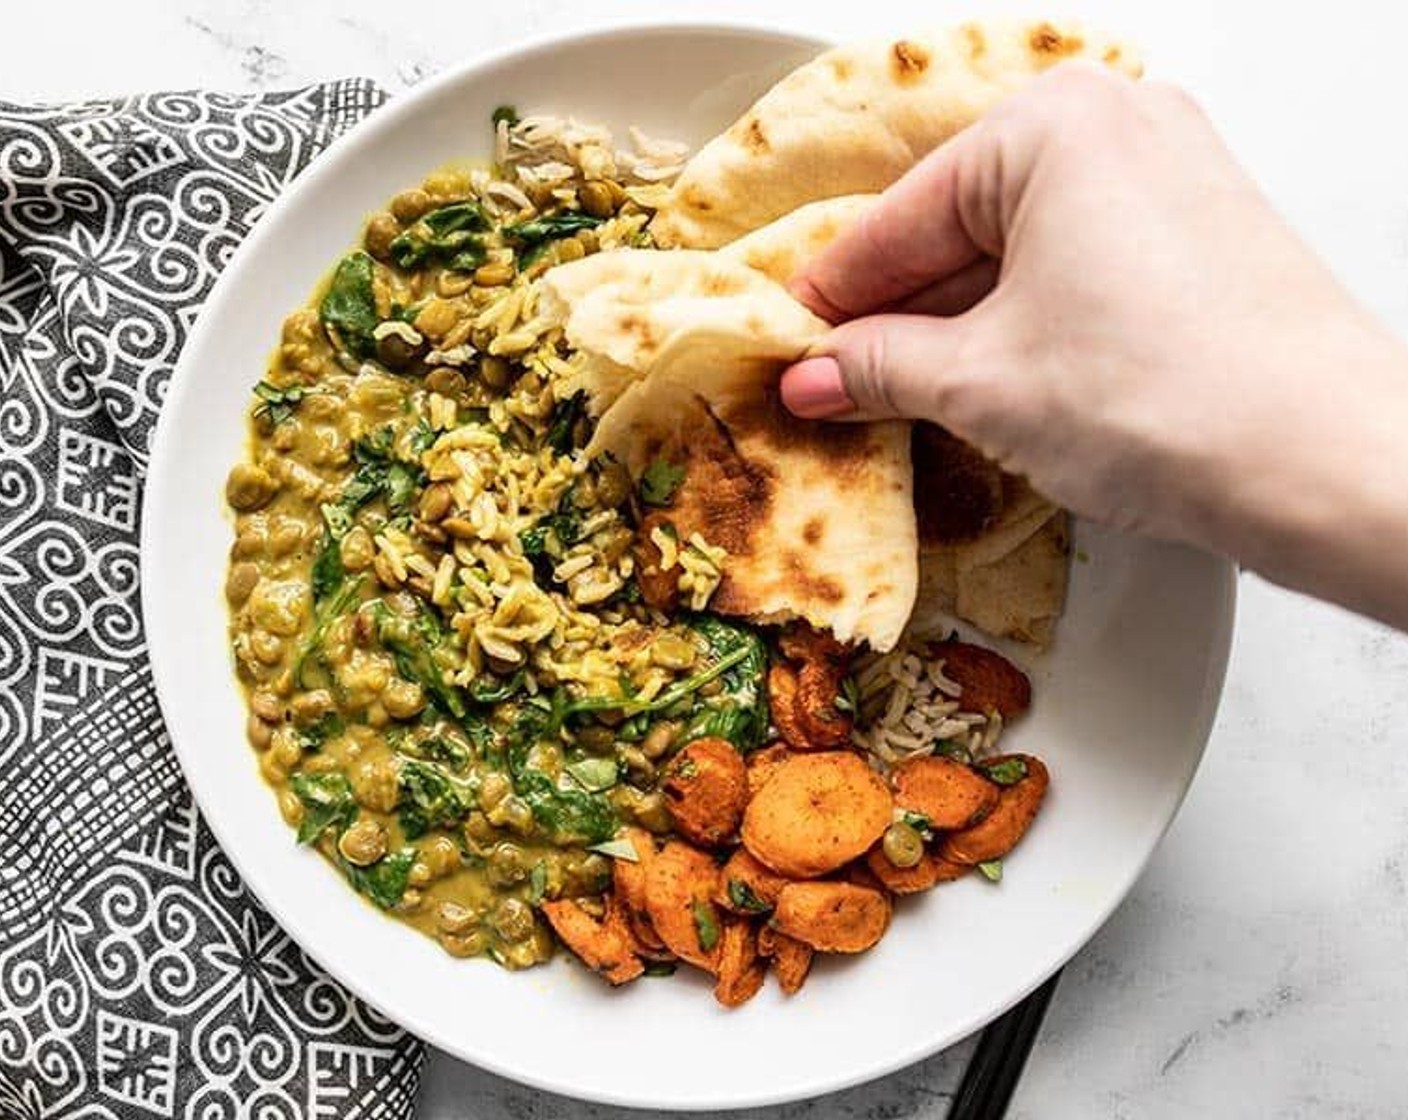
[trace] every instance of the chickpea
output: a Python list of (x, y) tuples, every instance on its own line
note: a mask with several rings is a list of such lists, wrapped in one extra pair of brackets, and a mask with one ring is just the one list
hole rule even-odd
[(656, 791), (640, 797), (633, 809), (633, 814), (637, 823), (652, 833), (663, 833), (669, 831), (673, 824), (664, 796)]
[(272, 499), (278, 489), (278, 482), (263, 468), (247, 463), (239, 463), (231, 471), (226, 482), (226, 498), (229, 505), (239, 511), (255, 510), (264, 506)]
[(443, 878), (460, 868), (461, 854), (458, 845), (447, 836), (439, 835), (431, 838), (423, 844), (420, 853), (420, 859), (428, 868), (433, 878)]
[(905, 869), (914, 867), (922, 860), (924, 852), (923, 839), (917, 830), (903, 822), (895, 822), (888, 827), (882, 837), (882, 851), (886, 859), (897, 868)]
[(509, 283), (513, 280), (515, 273), (514, 265), (508, 261), (494, 261), (480, 266), (474, 272), (473, 277), (475, 284), (485, 287), (498, 287)]
[(677, 722), (665, 720), (654, 723), (640, 743), (640, 750), (645, 757), (653, 761), (662, 757), (668, 752), (680, 730), (680, 726)]
[(327, 689), (320, 688), (295, 696), (289, 705), (289, 714), (293, 721), (300, 726), (309, 726), (335, 709), (335, 702), (331, 694)]
[(354, 526), (343, 537), (339, 544), (339, 550), (344, 568), (349, 571), (359, 572), (364, 570), (373, 563), (375, 556), (375, 546), (371, 536), (366, 529), (360, 526)]
[(403, 581), (393, 568), (383, 553), (377, 553), (373, 562), (373, 569), (380, 583), (391, 590), (402, 586)]
[(247, 720), (246, 732), (248, 741), (257, 750), (264, 750), (268, 748), (272, 739), (274, 728), (267, 722), (252, 711)]
[(494, 847), (488, 858), (486, 869), (487, 878), (495, 886), (509, 886), (523, 881), (529, 876), (529, 869), (524, 851), (520, 846), (509, 841), (502, 841)]
[(590, 753), (598, 755), (610, 754), (615, 748), (615, 734), (611, 729), (597, 724), (590, 724), (576, 733), (576, 745)]
[(354, 796), (359, 804), (371, 810), (388, 813), (394, 811), (399, 799), (399, 786), (394, 762), (388, 757), (374, 757), (361, 759), (349, 768), (348, 777)]
[(282, 557), (292, 553), (304, 539), (304, 526), (296, 519), (279, 517), (274, 520), (269, 537), (269, 551), (273, 557)]
[(473, 910), (455, 901), (446, 900), (439, 903), (436, 909), (436, 923), (439, 929), (446, 933), (458, 935), (466, 933), (475, 928), (477, 924), (477, 917)]
[(265, 690), (257, 690), (250, 696), (250, 706), (253, 712), (264, 720), (271, 722), (279, 722), (284, 716), (284, 705), (277, 695)]
[(486, 385), (496, 389), (504, 389), (512, 382), (512, 366), (505, 358), (495, 355), (486, 355), (481, 360), (479, 366), (479, 376)]
[(364, 817), (359, 819), (343, 832), (338, 841), (338, 849), (342, 856), (355, 866), (365, 867), (374, 863), (387, 853), (387, 837), (384, 828), (373, 819)]
[(364, 233), (364, 245), (368, 253), (378, 260), (385, 261), (390, 258), (392, 241), (402, 232), (400, 225), (392, 215), (385, 213), (374, 216), (368, 223)]
[(271, 749), (259, 756), (259, 766), (261, 774), (265, 781), (273, 785), (278, 785), (288, 778), (289, 770), (280, 760), (277, 752)]
[(651, 646), (651, 659), (654, 664), (670, 670), (681, 670), (689, 668), (695, 662), (698, 651), (694, 644), (687, 639), (671, 633), (665, 633), (658, 636)]
[(441, 339), (453, 329), (459, 317), (458, 310), (454, 303), (436, 297), (427, 302), (417, 315), (414, 326), (425, 336), (437, 340)]
[(522, 800), (515, 796), (509, 796), (487, 813), (490, 822), (500, 827), (505, 827), (518, 836), (527, 836), (533, 830), (533, 815), (531, 810)]
[(298, 796), (290, 789), (284, 789), (279, 793), (278, 800), (279, 810), (286, 823), (292, 827), (297, 827), (302, 823), (305, 811), (302, 803)]
[(446, 483), (438, 482), (426, 488), (421, 497), (420, 504), (420, 517), (427, 522), (439, 522), (450, 512), (452, 502), (452, 490)]
[(511, 792), (511, 783), (506, 775), (496, 772), (490, 772), (484, 776), (481, 781), (478, 793), (479, 804), (482, 809), (489, 810), (500, 804)]
[(391, 213), (398, 222), (407, 225), (415, 222), (432, 208), (433, 203), (427, 191), (417, 188), (413, 188), (400, 193), (392, 199), (389, 208)]
[(590, 895), (601, 891), (610, 882), (611, 870), (609, 860), (597, 853), (588, 853), (566, 859), (563, 863), (563, 894), (570, 896)]
[(482, 955), (487, 945), (487, 937), (481, 930), (471, 929), (462, 934), (443, 933), (438, 937), (442, 947), (453, 956), (464, 958)]
[(284, 644), (282, 640), (265, 630), (255, 628), (249, 636), (249, 646), (257, 661), (263, 665), (270, 666), (276, 665), (282, 660), (284, 653)]
[(653, 763), (645, 757), (644, 753), (637, 746), (623, 746), (618, 752), (619, 759), (626, 767), (628, 776), (632, 783), (643, 788), (649, 786), (654, 780), (656, 771)]
[(466, 379), (463, 373), (451, 366), (436, 366), (426, 377), (424, 383), (427, 389), (447, 397), (454, 397), (464, 392), (467, 384)]
[(426, 701), (423, 688), (420, 684), (397, 677), (391, 680), (381, 694), (381, 702), (388, 715), (394, 719), (405, 720), (413, 718), (424, 708)]
[(600, 506), (612, 508), (620, 506), (629, 496), (632, 488), (629, 474), (623, 465), (613, 460), (602, 467), (599, 473), (597, 485), (597, 498)]
[(303, 748), (296, 731), (286, 726), (282, 726), (273, 733), (269, 752), (285, 770), (291, 770), (301, 762), (303, 755)]
[(248, 601), (249, 616), (255, 625), (274, 634), (286, 637), (296, 635), (299, 631), (306, 613), (307, 586), (304, 582), (293, 580), (262, 580), (253, 590)]
[(502, 966), (511, 970), (517, 970), (531, 967), (550, 958), (553, 947), (551, 935), (546, 928), (535, 923), (534, 931), (525, 941), (503, 945), (497, 959)]
[(563, 238), (555, 243), (554, 247), (555, 255), (560, 264), (582, 259), (587, 253), (587, 248), (583, 242), (575, 238)]
[(377, 359), (389, 369), (396, 371), (406, 370), (424, 357), (429, 348), (423, 340), (416, 342), (409, 341), (399, 333), (388, 333), (376, 340)]
[(424, 899), (423, 890), (412, 887), (406, 890), (395, 907), (400, 913), (413, 914), (421, 909)]
[(591, 216), (604, 219), (612, 216), (615, 210), (613, 193), (607, 183), (600, 180), (589, 180), (583, 184), (577, 194), (583, 210)]
[(267, 542), (267, 526), (262, 516), (242, 518), (237, 532), (236, 539), (231, 549), (231, 559), (253, 558), (261, 555)]
[(512, 943), (522, 942), (531, 936), (535, 924), (531, 908), (521, 900), (514, 898), (506, 898), (501, 900), (490, 918), (490, 923), (496, 933), (505, 941)]
[(259, 567), (251, 562), (243, 561), (232, 565), (227, 576), (225, 588), (226, 599), (230, 606), (239, 607), (247, 600), (260, 578)]
[(277, 451), (284, 452), (291, 450), (296, 444), (298, 440), (299, 427), (296, 423), (291, 421), (277, 427), (269, 438), (271, 444)]
[(428, 865), (417, 859), (412, 865), (408, 874), (408, 882), (414, 887), (423, 887), (429, 884), (434, 877)]
[(466, 845), (476, 854), (482, 856), (486, 855), (490, 847), (498, 838), (498, 832), (483, 812), (471, 812), (466, 818), (463, 829)]

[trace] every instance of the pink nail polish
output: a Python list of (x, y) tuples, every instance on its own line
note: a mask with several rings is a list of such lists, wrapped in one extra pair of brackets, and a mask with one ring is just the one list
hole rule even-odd
[(823, 419), (841, 416), (855, 410), (855, 404), (847, 394), (837, 360), (829, 356), (819, 356), (801, 360), (784, 372), (780, 387), (781, 396), (785, 406), (800, 418)]

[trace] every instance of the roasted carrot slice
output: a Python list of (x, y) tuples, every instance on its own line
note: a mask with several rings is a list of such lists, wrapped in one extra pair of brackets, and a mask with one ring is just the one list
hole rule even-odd
[(718, 956), (718, 971), (714, 994), (719, 1003), (727, 1007), (737, 1007), (751, 999), (761, 988), (766, 975), (766, 962), (758, 957), (755, 925), (747, 918), (724, 918)]
[(613, 860), (613, 896), (621, 909), (637, 953), (647, 959), (666, 959), (674, 957), (667, 950), (651, 924), (646, 901), (646, 870), (655, 854), (655, 842), (650, 833), (636, 826), (625, 826), (618, 832), (617, 839), (628, 840), (639, 857), (634, 862), (618, 857)]
[(893, 799), (886, 784), (858, 755), (848, 752), (821, 752), (796, 755), (779, 764), (773, 776), (748, 803), (741, 832), (743, 843), (752, 855), (779, 874), (794, 878), (811, 878), (833, 870), (863, 854), (879, 837), (892, 819)]
[(778, 732), (789, 746), (800, 751), (819, 749), (821, 745), (812, 742), (800, 717), (798, 706), (798, 678), (795, 669), (783, 664), (775, 664), (770, 669), (768, 675), (769, 704), (772, 721)]
[(931, 657), (943, 660), (943, 674), (962, 687), (960, 702), (964, 710), (982, 712), (995, 710), (1009, 720), (1027, 710), (1031, 701), (1031, 685), (1026, 675), (1008, 660), (995, 652), (973, 644), (956, 641), (934, 643), (929, 652)]
[(790, 880), (774, 872), (759, 861), (745, 848), (740, 848), (731, 855), (722, 868), (718, 901), (723, 907), (736, 913), (747, 914), (764, 913), (771, 910), (782, 887)]
[(865, 858), (865, 866), (887, 890), (900, 895), (919, 893), (931, 889), (939, 881), (937, 864), (927, 851), (916, 865), (903, 869), (890, 862), (878, 844), (868, 852)]
[(887, 929), (891, 914), (891, 903), (884, 893), (845, 882), (818, 881), (788, 884), (780, 893), (776, 910), (770, 920), (775, 929), (806, 944), (819, 951), (849, 953), (862, 952), (877, 943)]
[(632, 950), (630, 940), (623, 926), (612, 920), (598, 920), (584, 910), (574, 899), (542, 901), (540, 908), (560, 940), (591, 969), (601, 975), (613, 985), (619, 985), (639, 977), (644, 971), (643, 964)]
[(1041, 805), (1049, 785), (1049, 773), (1042, 761), (1031, 755), (1007, 755), (985, 761), (981, 765), (991, 773), (998, 775), (1000, 766), (1016, 780), (1001, 789), (997, 804), (987, 816), (970, 828), (948, 834), (936, 849), (939, 856), (956, 863), (971, 865), (1001, 858), (1011, 851), (1025, 834)]
[(711, 973), (716, 971), (721, 916), (714, 901), (718, 890), (719, 870), (710, 855), (681, 841), (669, 841), (651, 860), (646, 872), (646, 901), (651, 924), (665, 946), (678, 957)]
[(926, 818), (933, 829), (948, 831), (967, 828), (988, 814), (997, 803), (1000, 788), (977, 771), (962, 763), (946, 757), (930, 756), (906, 760), (895, 767), (891, 774), (896, 805)]
[(836, 704), (846, 672), (846, 666), (820, 661), (803, 662), (798, 672), (795, 705), (796, 717), (810, 744), (820, 748), (837, 748), (849, 745), (854, 728), (852, 718), (838, 709)]
[(775, 772), (778, 765), (792, 754), (785, 743), (776, 742), (751, 753), (746, 760), (748, 791), (750, 797), (756, 794)]
[(760, 955), (771, 959), (773, 970), (784, 993), (790, 996), (800, 990), (808, 974), (815, 951), (808, 945), (765, 924), (758, 930), (758, 947)]
[(666, 769), (662, 789), (677, 831), (688, 840), (705, 847), (718, 847), (736, 834), (748, 796), (746, 766), (742, 756), (732, 744), (721, 738), (702, 738), (689, 743), (671, 761)]

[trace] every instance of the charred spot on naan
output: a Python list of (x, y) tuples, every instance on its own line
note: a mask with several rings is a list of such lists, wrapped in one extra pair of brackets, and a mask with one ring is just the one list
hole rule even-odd
[(987, 40), (981, 27), (973, 22), (962, 26), (962, 31), (967, 43), (969, 59), (974, 62), (980, 60), (987, 51)]
[(1065, 35), (1051, 24), (1043, 22), (1032, 28), (1028, 38), (1028, 45), (1033, 55), (1048, 59), (1053, 62), (1079, 53), (1085, 48), (1084, 40), (1078, 35)]
[(890, 65), (891, 73), (897, 83), (903, 85), (914, 83), (921, 79), (928, 67), (931, 60), (931, 53), (920, 44), (907, 40), (899, 40), (892, 45), (890, 53)]
[(914, 490), (919, 539), (922, 547), (970, 539), (979, 535), (995, 521), (1006, 502), (1004, 475), (999, 466), (937, 424), (921, 423), (914, 424), (911, 449), (916, 477), (925, 479), (925, 485)]
[(741, 118), (731, 127), (730, 132), (748, 152), (761, 155), (769, 151), (771, 147), (767, 134), (761, 121), (756, 115), (750, 113)]
[(707, 424), (679, 435), (682, 442), (677, 454), (685, 463), (685, 475), (674, 496), (671, 518), (684, 538), (697, 531), (712, 544), (725, 549), (731, 555), (744, 555), (751, 551), (754, 531), (770, 519), (776, 484), (771, 472), (746, 460), (737, 449), (727, 426), (706, 407)]

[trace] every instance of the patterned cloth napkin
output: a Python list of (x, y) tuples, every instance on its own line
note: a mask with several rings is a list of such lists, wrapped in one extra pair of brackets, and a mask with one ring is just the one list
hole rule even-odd
[(419, 1043), (347, 994), (310, 962), (247, 892), (193, 806), (156, 707), (138, 608), (138, 522), (142, 477), (168, 377), (200, 304), (232, 251), (271, 201), (332, 138), (375, 108), (384, 96), (367, 82), (347, 80), (288, 93), (242, 97), (179, 93), (40, 108), (0, 104), (0, 1118), (98, 1117), (410, 1117), (423, 1059)]

